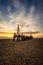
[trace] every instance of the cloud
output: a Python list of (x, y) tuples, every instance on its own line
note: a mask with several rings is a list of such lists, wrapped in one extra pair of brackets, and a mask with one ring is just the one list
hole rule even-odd
[(11, 31), (12, 32), (13, 31), (12, 26), (10, 22), (7, 22), (7, 21), (1, 11), (0, 13), (1, 14), (0, 17), (1, 21), (0, 22), (0, 32), (3, 31), (9, 31), (7, 32)]
[(11, 6), (8, 6), (7, 9), (7, 10), (10, 15), (11, 11)]
[[(31, 31), (40, 31), (41, 28), (38, 26), (35, 26), (38, 24), (39, 26), (40, 21), (40, 17), (42, 17), (40, 15), (36, 13), (37, 14), (34, 14), (35, 10), (35, 6), (33, 4), (30, 8), (30, 9), (27, 16), (25, 15), (25, 11), (24, 6), (21, 11), (12, 13), (11, 10), (11, 6), (7, 6), (9, 7), (7, 8), (9, 15), (8, 13), (7, 17), (4, 16), (2, 12), (0, 12), (0, 20), (1, 18), (0, 23), (0, 31), (4, 31), (13, 32), (17, 30), (17, 25), (19, 22), (20, 28), (20, 30), (23, 31), (28, 31), (26, 32)], [(7, 18), (8, 16), (8, 20), (7, 22)], [(17, 3), (17, 5), (18, 5), (18, 4)]]

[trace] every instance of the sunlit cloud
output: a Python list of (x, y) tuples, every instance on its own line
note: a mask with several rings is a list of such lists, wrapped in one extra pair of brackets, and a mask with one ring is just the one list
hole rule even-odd
[[(34, 17), (35, 15), (34, 16), (35, 6), (31, 6), (30, 9), (30, 13), (29, 11), (28, 16), (25, 16), (23, 9), (19, 14), (18, 12), (17, 16), (14, 12), (12, 15), (11, 10), (10, 6), (8, 9), (9, 15), (8, 14), (9, 22), (6, 21), (4, 16), (2, 14), (1, 16), (1, 20), (2, 18), (3, 22), (0, 22), (0, 27), (2, 27), (6, 32), (6, 30), (9, 31), (7, 30), (14, 32), (13, 29), (15, 28), (14, 25), (16, 25), (16, 28), (18, 23), (21, 24), (22, 24), (23, 28), (22, 26), (22, 30), (24, 30), (25, 31), (27, 27), (25, 27), (29, 25), (31, 27), (28, 27), (27, 31), (35, 31), (36, 29), (36, 27), (34, 27), (35, 23), (37, 23), (39, 20), (39, 16), (37, 17), (38, 16)], [(29, 30), (29, 28), (30, 28), (30, 29)]]
[[(25, 7), (24, 4), (21, 4), (19, 0), (13, 0), (14, 3), (12, 4), (12, 7), (11, 7), (11, 5), (8, 5), (6, 9), (7, 9), (7, 12), (8, 14), (6, 16), (5, 15), (3, 15), (3, 12), (0, 11), (0, 32), (13, 32), (14, 33), (14, 32), (17, 32), (17, 26), (19, 24), (20, 25), (20, 30), (21, 32), (26, 32), (27, 31), (27, 32), (30, 32), (31, 31), (31, 32), (39, 31), (39, 32), (42, 32), (43, 30), (41, 28), (43, 27), (43, 24), (42, 24), (43, 22), (42, 21), (43, 21), (42, 15), (43, 16), (43, 14), (39, 14), (38, 12), (35, 12), (36, 8), (35, 5), (31, 5), (30, 8), (28, 9), (28, 13), (25, 11)], [(15, 10), (12, 12), (12, 7), (13, 7), (18, 10), (16, 12), (14, 12)], [(41, 22), (42, 22), (42, 23)]]

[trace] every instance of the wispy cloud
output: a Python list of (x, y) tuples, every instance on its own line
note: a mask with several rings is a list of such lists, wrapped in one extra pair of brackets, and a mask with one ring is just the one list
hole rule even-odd
[[(25, 9), (24, 8), (20, 12), (13, 13), (11, 12), (11, 6), (8, 6), (7, 10), (8, 10), (8, 14), (5, 20), (5, 17), (2, 12), (0, 12), (0, 31), (8, 31), (8, 32), (13, 32), (16, 31), (18, 22), (19, 24), (21, 24), (22, 27), (21, 28), (22, 28), (22, 31), (36, 31), (37, 30), (40, 31), (41, 28), (38, 27), (39, 24), (40, 22), (40, 18), (41, 16), (39, 14), (34, 14), (35, 11), (35, 6), (33, 5), (30, 8), (29, 12), (29, 11), (27, 16), (25, 15)], [(15, 3), (15, 7), (19, 8), (19, 3), (18, 2), (14, 2)], [(7, 17), (8, 17), (8, 21), (7, 21)], [(16, 4), (18, 4), (16, 5)], [(37, 24), (38, 24), (38, 25)], [(37, 25), (37, 26), (36, 25)]]

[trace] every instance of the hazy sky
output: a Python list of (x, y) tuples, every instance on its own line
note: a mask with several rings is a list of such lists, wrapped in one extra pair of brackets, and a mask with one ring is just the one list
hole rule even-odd
[[(0, 0), (0, 32), (12, 32), (16, 31), (17, 25), (19, 22), (21, 26), (22, 26), (21, 30), (24, 31), (36, 31), (43, 32), (43, 0)], [(23, 25), (21, 25), (21, 24), (22, 24)]]

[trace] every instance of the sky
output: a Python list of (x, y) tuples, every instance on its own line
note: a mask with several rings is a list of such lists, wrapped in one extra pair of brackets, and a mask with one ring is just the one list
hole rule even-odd
[[(5, 34), (1, 32), (7, 32), (11, 33), (14, 32), (12, 33), (16, 32), (17, 26), (18, 23), (20, 26), (20, 30), (23, 32), (27, 32), (31, 31), (32, 32), (39, 31), (40, 32), (38, 36), (41, 37), (39, 36), (43, 37), (43, 0), (0, 0), (0, 37), (4, 36), (2, 37), (6, 36), (13, 36), (11, 34), (9, 35), (8, 34), (4, 35)], [(3, 34), (3, 35), (2, 36), (2, 34)]]

